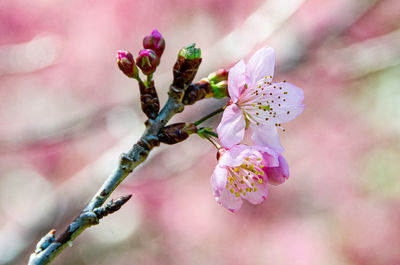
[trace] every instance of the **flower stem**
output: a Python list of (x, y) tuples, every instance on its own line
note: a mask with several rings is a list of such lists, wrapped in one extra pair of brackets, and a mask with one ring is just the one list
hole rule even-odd
[(218, 109), (211, 113), (207, 115), (195, 122), (194, 123), (195, 126), (197, 126), (204, 122), (205, 121), (217, 115), (222, 112), (223, 112), (225, 107), (222, 107)]
[(221, 146), (217, 143), (208, 135), (204, 135), (204, 136), (217, 150), (221, 148)]
[(139, 84), (143, 85), (144, 88), (146, 86), (142, 80), (139, 75), (136, 77), (135, 78)]
[(147, 77), (147, 80), (146, 85), (148, 86), (153, 78), (153, 74), (149, 74)]
[(218, 139), (218, 134), (212, 131), (206, 130), (205, 129), (203, 133), (206, 134), (208, 134)]

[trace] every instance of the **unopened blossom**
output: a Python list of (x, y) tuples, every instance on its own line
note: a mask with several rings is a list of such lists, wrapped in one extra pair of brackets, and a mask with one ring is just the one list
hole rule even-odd
[(120, 70), (127, 76), (131, 78), (137, 78), (139, 74), (138, 69), (133, 58), (133, 56), (130, 52), (121, 50), (119, 50), (116, 57), (117, 63)]
[(160, 61), (159, 57), (157, 57), (157, 56), (153, 50), (147, 49), (141, 49), (138, 56), (136, 59), (136, 63), (137, 65), (145, 75), (149, 75), (154, 73)]
[(159, 58), (161, 57), (165, 48), (165, 40), (162, 36), (161, 33), (154, 29), (150, 34), (144, 37), (143, 42), (143, 47), (146, 49), (150, 49), (154, 51)]
[[(233, 212), (237, 210), (241, 207), (243, 198), (253, 204), (260, 204), (268, 196), (267, 185), (271, 180), (273, 184), (281, 183), (290, 176), (289, 175), (287, 164), (283, 157), (268, 147), (240, 145), (236, 145), (230, 148), (222, 148), (218, 151), (220, 156), (217, 165), (211, 178), (211, 182), (215, 197), (217, 202), (225, 208)], [(272, 180), (268, 174), (271, 174)]]
[(275, 59), (275, 51), (271, 48), (262, 48), (255, 53), (249, 60), (247, 66), (242, 59), (229, 70), (228, 83), (228, 91), (231, 99), (223, 114), (222, 120), (217, 129), (219, 137), (223, 146), (230, 147), (238, 143), (243, 139), (246, 126), (246, 122), (252, 130), (252, 139), (255, 144), (269, 147), (280, 153), (283, 151), (276, 128), (293, 119), (303, 111), (304, 107), (302, 103), (304, 96), (303, 91), (299, 88), (285, 81), (277, 83), (272, 83), (272, 78), (274, 73)]

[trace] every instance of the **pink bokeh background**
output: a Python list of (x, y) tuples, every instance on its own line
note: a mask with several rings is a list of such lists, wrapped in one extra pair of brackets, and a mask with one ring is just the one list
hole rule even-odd
[[(216, 163), (214, 146), (194, 135), (181, 144), (154, 149), (148, 160), (121, 184), (113, 197), (130, 193), (134, 196), (119, 212), (104, 219), (100, 225), (88, 229), (55, 259), (54, 264), (162, 264), (342, 265), (400, 265), (400, 107), (400, 19), (400, 2), (395, 0), (284, 0), (224, 1), (220, 0), (104, 1), (37, 1), (7, 0), (0, 3), (0, 264), (26, 264), (38, 240), (52, 228), (61, 230), (77, 215), (115, 166), (120, 153), (127, 151), (143, 132), (145, 116), (140, 111), (138, 85), (121, 74), (115, 63), (116, 50), (125, 48), (136, 55), (141, 47), (142, 38), (156, 27), (166, 38), (166, 49), (154, 79), (162, 104), (172, 77), (171, 71), (178, 49), (193, 41), (202, 49), (203, 61), (196, 80), (221, 67), (230, 67), (241, 57), (247, 58), (261, 46), (273, 46), (277, 53), (276, 81), (285, 79), (304, 89), (306, 109), (303, 114), (287, 125), (281, 137), (291, 172), (291, 178), (281, 186), (271, 186), (268, 198), (259, 207), (246, 203), (234, 214), (219, 206), (212, 196), (210, 177)], [(194, 121), (224, 104), (224, 100), (209, 99), (188, 107), (171, 121)], [(219, 122), (216, 118), (207, 124), (214, 127)]]

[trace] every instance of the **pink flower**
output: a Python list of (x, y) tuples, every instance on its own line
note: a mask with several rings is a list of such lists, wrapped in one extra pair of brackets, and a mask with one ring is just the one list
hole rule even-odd
[(272, 83), (272, 77), (274, 73), (275, 57), (275, 51), (271, 48), (262, 48), (255, 53), (249, 60), (247, 66), (242, 59), (234, 66), (230, 69), (228, 79), (228, 91), (231, 99), (229, 105), (225, 108), (221, 122), (217, 129), (220, 141), (227, 148), (239, 143), (243, 139), (246, 126), (246, 122), (252, 129), (252, 139), (255, 144), (269, 147), (279, 153), (283, 151), (279, 138), (276, 127), (280, 127), (282, 123), (288, 122), (293, 119), (303, 111), (304, 107), (302, 103), (304, 96), (303, 91), (299, 88), (285, 81), (278, 83)]
[(239, 209), (242, 204), (242, 198), (253, 204), (259, 204), (266, 198), (268, 193), (267, 189), (267, 185), (270, 181), (274, 184), (279, 184), (289, 177), (288, 166), (283, 157), (267, 147), (257, 146), (236, 145), (228, 149), (223, 148), (219, 150), (220, 157), (217, 165), (211, 178), (211, 182), (215, 197), (217, 202), (225, 208), (233, 212)]

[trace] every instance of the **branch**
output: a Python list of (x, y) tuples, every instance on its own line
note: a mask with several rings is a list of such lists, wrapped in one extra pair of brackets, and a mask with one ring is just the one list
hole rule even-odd
[[(146, 128), (142, 136), (139, 140), (128, 152), (121, 155), (120, 161), (118, 166), (108, 178), (82, 211), (80, 215), (53, 241), (44, 245), (45, 247), (40, 246), (39, 251), (35, 251), (30, 257), (28, 265), (41, 265), (48, 264), (69, 244), (81, 233), (87, 228), (91, 226), (99, 223), (99, 216), (103, 217), (119, 209), (130, 197), (129, 196), (112, 201), (103, 208), (99, 208), (124, 179), (140, 164), (145, 160), (152, 149), (160, 144), (158, 137), (159, 132), (175, 114), (183, 111), (184, 107), (182, 101), (185, 91), (193, 80), (199, 66), (201, 62), (201, 58), (189, 58), (179, 55), (173, 70), (174, 78), (168, 93), (169, 97), (164, 107), (154, 120), (150, 119), (145, 122)], [(46, 236), (41, 239), (41, 242)]]

